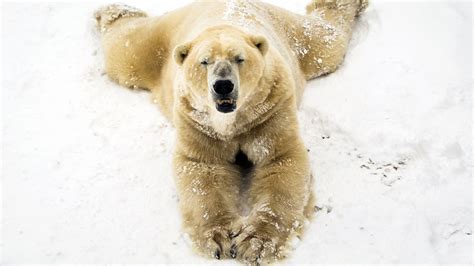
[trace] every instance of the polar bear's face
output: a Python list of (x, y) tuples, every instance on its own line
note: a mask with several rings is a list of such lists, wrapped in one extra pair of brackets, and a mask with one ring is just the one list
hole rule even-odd
[(246, 99), (251, 98), (253, 93), (257, 90), (257, 86), (264, 73), (265, 63), (265, 54), (268, 48), (266, 38), (259, 36), (250, 36), (236, 29), (227, 26), (206, 30), (192, 42), (176, 47), (174, 51), (174, 57), (182, 72), (191, 102), (198, 109), (210, 108), (216, 110), (220, 113), (230, 113), (246, 103)]

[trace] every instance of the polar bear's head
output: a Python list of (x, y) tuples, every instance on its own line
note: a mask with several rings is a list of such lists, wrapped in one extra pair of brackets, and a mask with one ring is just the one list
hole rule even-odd
[(187, 92), (191, 97), (191, 104), (199, 109), (212, 109), (220, 113), (229, 113), (233, 112), (242, 105), (245, 105), (246, 99), (251, 98), (264, 74), (265, 64), (265, 55), (268, 49), (267, 40), (261, 36), (250, 35), (230, 26), (220, 26), (205, 30), (194, 40), (176, 47), (173, 52), (174, 58), (180, 68)]

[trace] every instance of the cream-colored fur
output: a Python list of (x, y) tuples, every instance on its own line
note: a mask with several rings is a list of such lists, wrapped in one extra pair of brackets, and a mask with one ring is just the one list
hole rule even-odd
[[(199, 1), (185, 7), (158, 17), (148, 17), (144, 12), (127, 6), (113, 5), (101, 9), (95, 14), (101, 30), (108, 75), (123, 86), (148, 89), (165, 115), (176, 127), (178, 135), (174, 158), (174, 166), (184, 227), (193, 240), (198, 250), (216, 258), (237, 258), (245, 262), (256, 263), (283, 258), (288, 240), (302, 229), (304, 222), (313, 212), (312, 180), (307, 152), (299, 133), (297, 117), (297, 105), (302, 96), (306, 80), (334, 71), (343, 61), (355, 17), (367, 6), (367, 0), (315, 0), (307, 7), (308, 15), (298, 15), (265, 3), (264, 2), (236, 1)], [(216, 77), (218, 62), (224, 62), (231, 80), (238, 90), (237, 109), (230, 113), (222, 113), (216, 110), (210, 91), (211, 83)], [(245, 154), (253, 166), (249, 171), (235, 164), (238, 152)], [(248, 213), (244, 210), (246, 201)]]

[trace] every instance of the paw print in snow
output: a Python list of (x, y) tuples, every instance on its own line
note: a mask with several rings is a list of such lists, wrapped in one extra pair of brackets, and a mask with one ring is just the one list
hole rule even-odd
[[(368, 161), (360, 166), (360, 168), (370, 170), (372, 175), (376, 175), (380, 177), (381, 183), (385, 185), (390, 187), (398, 181), (402, 179), (402, 175), (401, 175), (400, 171), (406, 164), (407, 159), (405, 158), (401, 159), (396, 162), (388, 163), (381, 163), (375, 162), (370, 158), (368, 158)], [(358, 158), (362, 158), (360, 155)]]

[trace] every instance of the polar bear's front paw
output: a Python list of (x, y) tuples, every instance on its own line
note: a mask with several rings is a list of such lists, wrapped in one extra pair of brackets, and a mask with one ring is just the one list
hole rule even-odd
[(113, 4), (101, 8), (94, 13), (94, 16), (101, 30), (102, 31), (106, 31), (107, 27), (117, 20), (124, 17), (146, 17), (147, 15), (146, 13), (136, 8), (127, 5), (119, 4)]
[(231, 257), (236, 258), (247, 263), (258, 265), (261, 261), (269, 262), (274, 261), (283, 257), (282, 237), (286, 234), (277, 233), (272, 225), (265, 223), (257, 223), (259, 224), (249, 225), (242, 229), (239, 235), (235, 239), (230, 251)]
[(204, 231), (201, 238), (198, 240), (201, 250), (206, 254), (216, 259), (226, 258), (230, 258), (232, 257), (230, 252), (231, 248), (231, 239), (232, 233), (230, 229), (223, 226), (216, 226)]

